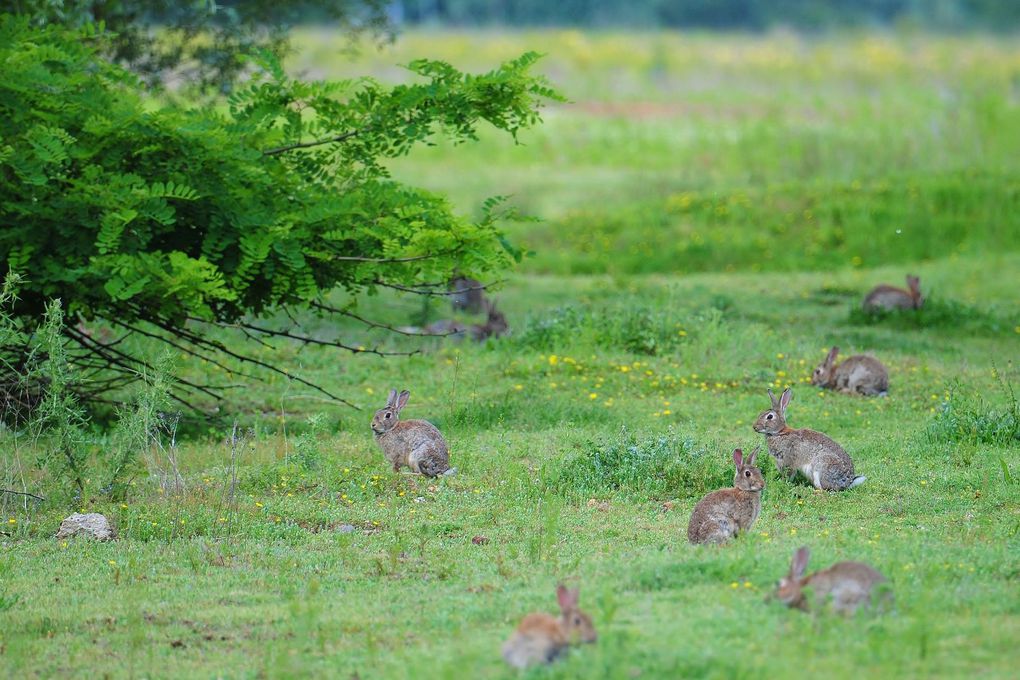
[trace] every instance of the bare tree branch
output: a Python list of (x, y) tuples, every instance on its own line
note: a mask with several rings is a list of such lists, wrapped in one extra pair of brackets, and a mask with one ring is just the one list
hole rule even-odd
[(13, 490), (5, 489), (0, 489), (0, 493), (5, 493), (10, 494), (30, 497), (44, 503), (46, 499), (42, 497), (32, 493)]
[(183, 338), (198, 346), (202, 346), (222, 352), (226, 355), (243, 362), (262, 367), (270, 371), (311, 388), (337, 401), (357, 410), (362, 410), (358, 406), (299, 376), (294, 375), (267, 362), (229, 350), (223, 343), (189, 333), (184, 329), (154, 317), (143, 317), (147, 322), (168, 332)]
[(350, 256), (333, 256), (331, 260), (358, 262), (387, 264), (385, 263), (402, 263), (419, 261), (429, 259), (456, 252), (456, 248), (454, 250), (417, 256), (406, 257), (402, 258), (377, 258)]
[(278, 331), (257, 326), (245, 323), (237, 323), (239, 327), (246, 328), (259, 333), (277, 337), (282, 337), (299, 341), (308, 344), (313, 344), (343, 349), (356, 353), (365, 353), (374, 354), (380, 356), (411, 356), (419, 352), (415, 350), (408, 352), (389, 352), (380, 350), (373, 348), (364, 348), (348, 346), (338, 341), (332, 341), (320, 340), (306, 336), (293, 334), (285, 331)]
[(264, 156), (273, 156), (293, 150), (312, 147), (325, 144), (335, 143), (339, 143), (356, 136), (364, 130), (362, 128), (331, 137), (307, 142), (301, 142), (269, 149), (262, 152)]
[[(503, 280), (498, 280), (490, 283), (472, 287), (462, 287), (452, 291), (444, 290), (434, 290), (427, 288), (416, 288), (404, 286), (379, 280), (372, 280), (370, 284), (401, 291), (426, 296), (449, 296), (462, 294), (469, 291), (480, 290), (484, 290), (489, 287), (503, 282)], [(418, 285), (422, 286), (435, 287), (446, 285), (445, 283), (427, 283)]]
[(351, 318), (369, 327), (382, 329), (406, 336), (417, 337), (445, 337), (456, 334), (454, 331), (443, 333), (411, 332), (402, 329), (398, 327), (371, 321), (349, 311), (339, 309), (320, 303), (312, 302), (308, 304), (314, 309), (317, 309), (325, 312), (337, 314)]

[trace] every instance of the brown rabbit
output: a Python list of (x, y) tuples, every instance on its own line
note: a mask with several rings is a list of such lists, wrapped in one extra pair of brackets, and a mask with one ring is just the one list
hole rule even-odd
[(850, 394), (873, 395), (885, 396), (888, 391), (888, 371), (882, 363), (873, 357), (862, 355), (851, 356), (838, 365), (834, 364), (839, 352), (839, 347), (833, 347), (824, 360), (813, 372), (811, 379), (813, 385), (835, 390)]
[[(805, 577), (805, 573), (810, 553), (807, 547), (801, 547), (794, 555), (788, 575), (780, 580), (772, 596), (788, 606), (806, 611), (809, 607), (804, 589), (810, 589), (815, 599), (815, 607), (820, 610), (830, 603), (835, 611), (844, 614), (853, 614), (862, 605), (866, 607), (871, 603), (875, 586), (888, 580), (869, 565), (859, 562), (841, 562)], [(887, 602), (893, 598), (891, 592), (885, 591), (881, 597)]]
[(472, 314), (480, 313), (484, 309), (485, 297), (484, 292), (485, 288), (483, 284), (477, 280), (465, 277), (457, 277), (450, 281), (449, 288), (451, 292), (450, 299), (454, 311), (465, 311)]
[(578, 608), (579, 589), (568, 589), (561, 584), (557, 588), (557, 597), (561, 612), (560, 618), (544, 613), (534, 613), (526, 615), (513, 635), (502, 647), (502, 656), (510, 666), (520, 669), (540, 663), (550, 663), (560, 656), (571, 644), (596, 642), (597, 636), (591, 618)]
[(908, 290), (883, 284), (875, 287), (866, 296), (863, 304), (864, 310), (887, 309), (919, 309), (925, 300), (920, 290), (919, 278), (908, 274), (906, 278)]
[(760, 447), (756, 447), (745, 461), (741, 449), (734, 449), (733, 458), (736, 469), (733, 488), (722, 489), (709, 493), (696, 504), (688, 525), (688, 539), (691, 544), (720, 543), (730, 540), (740, 532), (748, 531), (760, 514), (761, 506), (761, 492), (764, 487), (764, 480), (760, 469), (754, 466)]
[(765, 436), (769, 453), (773, 458), (779, 471), (790, 478), (799, 471), (819, 490), (843, 490), (855, 487), (864, 482), (866, 478), (855, 474), (852, 460), (842, 447), (826, 435), (810, 429), (793, 429), (787, 426), (785, 418), (786, 410), (792, 398), (792, 391), (788, 387), (779, 399), (775, 398), (772, 392), (767, 390), (773, 407), (764, 411), (759, 415), (752, 429)]
[(429, 477), (453, 474), (456, 469), (449, 466), (448, 446), (443, 436), (435, 426), (424, 420), (399, 421), (399, 413), (405, 407), (410, 395), (406, 389), (398, 394), (395, 389), (390, 391), (386, 407), (375, 412), (371, 424), (375, 438), (396, 473), (403, 466), (407, 466), (413, 472)]
[(504, 314), (496, 309), (495, 303), (485, 299), (484, 303), (487, 313), (487, 320), (485, 324), (481, 325), (472, 325), (469, 329), (474, 340), (481, 342), (491, 337), (499, 337), (505, 334), (509, 331), (509, 326)]

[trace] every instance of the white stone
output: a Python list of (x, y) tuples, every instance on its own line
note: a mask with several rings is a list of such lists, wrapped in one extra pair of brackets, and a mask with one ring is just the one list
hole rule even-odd
[(63, 520), (55, 537), (61, 539), (80, 534), (85, 534), (99, 540), (110, 540), (116, 537), (113, 527), (105, 516), (98, 513), (75, 513)]

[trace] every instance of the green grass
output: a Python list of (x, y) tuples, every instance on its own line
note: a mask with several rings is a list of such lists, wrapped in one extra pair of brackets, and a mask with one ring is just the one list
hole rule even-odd
[[(471, 69), (534, 46), (549, 51), (548, 69), (575, 104), (550, 112), (548, 124), (521, 146), (434, 147), (393, 164), (395, 176), (447, 192), (468, 212), (489, 195), (514, 191), (517, 204), (550, 219), (507, 228), (536, 253), (495, 292), (513, 327), (512, 336), (484, 345), (431, 342), (407, 360), (355, 357), (286, 345), (252, 350), (339, 392), (365, 410), (355, 412), (277, 376), (232, 392), (217, 422), (189, 429), (175, 450), (187, 488), (180, 495), (160, 490), (161, 453), (144, 451), (122, 501), (96, 497), (84, 509), (108, 513), (121, 533), (117, 543), (60, 542), (51, 537), (71, 505), (0, 498), (0, 676), (513, 678), (498, 650), (525, 612), (554, 609), (557, 581), (576, 582), (601, 639), (530, 677), (1013, 677), (1020, 629), (1020, 474), (1015, 389), (1020, 383), (1020, 237), (1015, 76), (1020, 60), (1015, 43), (981, 38), (847, 37), (813, 41), (783, 37), (566, 34), (413, 34), (388, 53), (351, 64), (314, 57), (321, 73), (400, 75), (384, 65), (417, 56), (439, 56)], [(780, 480), (767, 459), (762, 514), (752, 532), (719, 549), (687, 545), (688, 514), (702, 494), (732, 480), (731, 450), (761, 444), (750, 423), (768, 403), (764, 388), (794, 387), (790, 424), (822, 430), (843, 444), (868, 482), (847, 493), (827, 494)], [(812, 570), (845, 559), (866, 560), (888, 576), (897, 601), (892, 613), (848, 619), (789, 611), (764, 598), (803, 544), (812, 546)], [(458, 475), (435, 482), (390, 472), (367, 424), (391, 386), (413, 391), (406, 416), (430, 418), (448, 438)], [(889, 398), (858, 399), (810, 388), (806, 378), (833, 343), (845, 354), (872, 351), (891, 369)], [(907, 271), (919, 274), (930, 302), (920, 315), (864, 316), (857, 304), (876, 282), (901, 283)], [(0, 483), (56, 496), (52, 481), (33, 466), (40, 451), (30, 438), (4, 430)], [(309, 317), (304, 330), (394, 350), (416, 346), (408, 340)], [(381, 296), (361, 301), (385, 320), (404, 324), (421, 311), (420, 301)], [(239, 382), (181, 358), (177, 369), (190, 377)], [(233, 450), (227, 440), (235, 417), (252, 436)]]

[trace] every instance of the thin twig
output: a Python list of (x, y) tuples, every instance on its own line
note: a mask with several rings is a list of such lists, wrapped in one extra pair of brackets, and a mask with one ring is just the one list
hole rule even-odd
[(375, 258), (352, 256), (333, 256), (329, 259), (336, 261), (346, 261), (372, 263), (397, 263), (412, 262), (429, 259), (455, 252), (457, 250), (453, 250), (438, 253), (400, 258)]
[(440, 333), (412, 332), (403, 330), (400, 328), (372, 321), (364, 318), (349, 311), (339, 309), (320, 303), (312, 302), (308, 304), (313, 308), (329, 313), (339, 314), (351, 318), (364, 324), (369, 327), (383, 329), (406, 336), (417, 337), (445, 337), (456, 334), (456, 332)]
[(356, 353), (368, 353), (380, 356), (411, 356), (417, 353), (417, 350), (408, 352), (389, 352), (376, 349), (354, 347), (335, 341), (320, 340), (310, 337), (301, 335), (297, 335), (284, 331), (278, 331), (245, 323), (238, 323), (241, 327), (250, 329), (253, 331), (276, 337), (282, 337), (299, 341), (308, 344), (313, 344), (343, 349)]
[[(491, 283), (472, 287), (462, 287), (452, 291), (442, 290), (436, 290), (408, 287), (379, 280), (372, 280), (370, 284), (405, 292), (427, 296), (448, 296), (459, 295), (469, 291), (482, 290), (502, 282), (504, 280), (498, 280)], [(444, 284), (434, 283), (429, 284), (418, 284), (428, 286), (439, 286)]]
[(359, 129), (331, 137), (307, 142), (301, 142), (269, 149), (262, 152), (264, 156), (273, 156), (293, 150), (305, 148), (332, 143), (339, 143), (356, 136), (363, 131)]
[(0, 493), (12, 493), (15, 495), (27, 495), (30, 499), (34, 499), (41, 502), (46, 503), (46, 499), (44, 499), (42, 495), (37, 495), (34, 493), (30, 493), (27, 491), (16, 491), (11, 488), (0, 488)]

